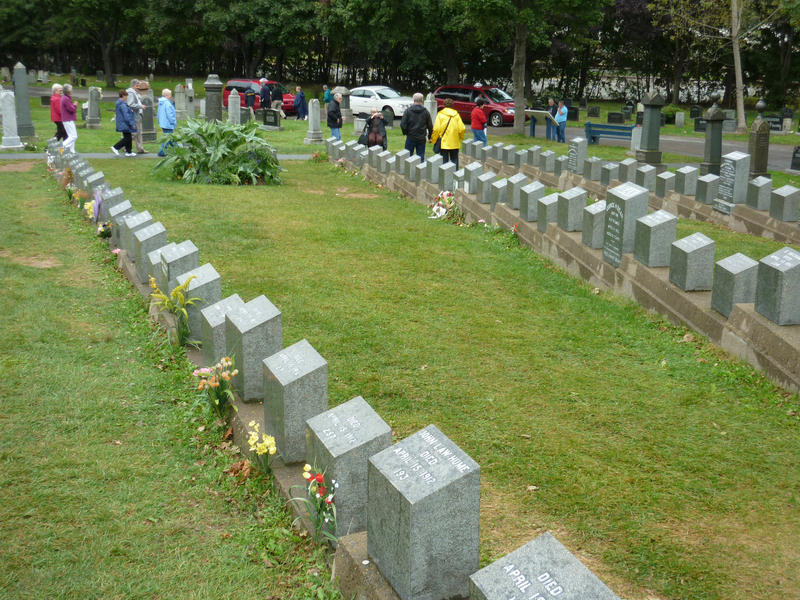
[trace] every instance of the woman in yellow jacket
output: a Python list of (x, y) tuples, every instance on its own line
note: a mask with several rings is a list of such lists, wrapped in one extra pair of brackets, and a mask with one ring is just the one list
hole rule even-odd
[(440, 153), (443, 158), (443, 163), (451, 162), (455, 164), (458, 170), (458, 153), (465, 134), (465, 126), (458, 112), (453, 109), (453, 100), (447, 97), (444, 101), (444, 108), (438, 112), (431, 136), (430, 141), (435, 144), (438, 139), (441, 138), (441, 148)]

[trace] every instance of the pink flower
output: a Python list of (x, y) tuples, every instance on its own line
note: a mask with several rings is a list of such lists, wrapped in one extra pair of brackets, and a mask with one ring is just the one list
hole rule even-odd
[(114, 248), (111, 252), (116, 255), (118, 255), (120, 251), (120, 248)]

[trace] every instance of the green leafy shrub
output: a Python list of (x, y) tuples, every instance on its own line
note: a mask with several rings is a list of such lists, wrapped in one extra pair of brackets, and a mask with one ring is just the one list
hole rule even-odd
[(665, 116), (665, 122), (673, 124), (675, 123), (675, 114), (683, 110), (680, 106), (673, 104), (668, 104), (662, 108), (662, 112)]
[(277, 159), (273, 154), (273, 147), (259, 135), (258, 125), (254, 122), (238, 125), (218, 121), (190, 120), (166, 137), (166, 156), (155, 165), (154, 170), (167, 169), (178, 179), (187, 183), (238, 185), (252, 185), (270, 183), (282, 183), (279, 176), (280, 166)]

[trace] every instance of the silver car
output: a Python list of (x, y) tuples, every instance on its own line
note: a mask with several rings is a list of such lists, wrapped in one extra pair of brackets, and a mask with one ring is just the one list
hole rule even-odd
[(350, 107), (354, 113), (365, 113), (369, 115), (373, 106), (380, 111), (391, 112), (391, 118), (397, 117), (401, 117), (407, 108), (411, 106), (413, 102), (411, 97), (400, 95), (397, 91), (387, 86), (372, 85), (353, 88), (350, 92)]

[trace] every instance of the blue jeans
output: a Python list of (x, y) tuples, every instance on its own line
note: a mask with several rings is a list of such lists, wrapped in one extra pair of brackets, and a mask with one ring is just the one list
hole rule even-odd
[(545, 118), (546, 132), (546, 140), (553, 140), (556, 136), (554, 130), (554, 126), (549, 118)]
[(426, 143), (424, 139), (421, 141), (414, 141), (407, 137), (405, 143), (405, 150), (409, 151), (411, 157), (416, 154), (421, 158), (421, 162), (425, 162), (425, 145)]
[(473, 130), (473, 137), (474, 141), (482, 141), (484, 146), (488, 144), (485, 130)]
[(340, 128), (331, 128), (331, 136), (336, 138), (337, 140), (341, 140)]
[(557, 141), (562, 143), (566, 142), (565, 134), (566, 126), (566, 120), (558, 123), (557, 133), (558, 137)]

